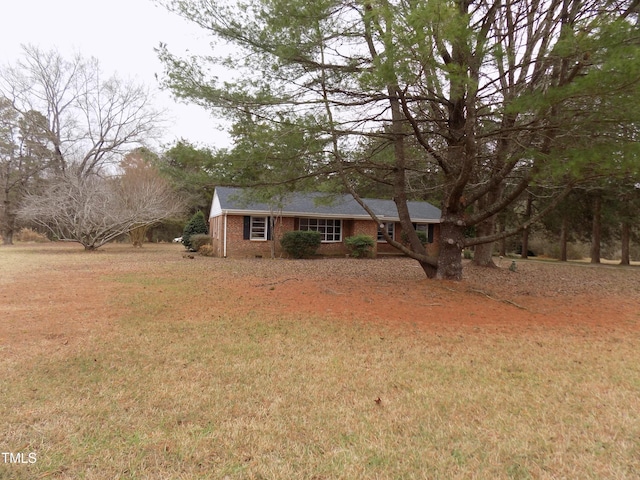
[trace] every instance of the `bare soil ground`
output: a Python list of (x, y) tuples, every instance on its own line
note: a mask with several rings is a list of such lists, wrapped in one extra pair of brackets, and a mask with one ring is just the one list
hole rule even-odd
[[(14, 351), (38, 344), (74, 342), (98, 330), (108, 329), (127, 309), (118, 298), (135, 290), (143, 294), (146, 288), (165, 289), (172, 308), (183, 318), (194, 318), (206, 311), (255, 312), (265, 316), (308, 315), (380, 322), (405, 328), (408, 323), (413, 327), (438, 330), (482, 329), (486, 332), (514, 333), (551, 328), (574, 331), (579, 334), (594, 330), (623, 331), (640, 329), (640, 268), (600, 265), (566, 264), (544, 261), (517, 261), (517, 272), (509, 271), (510, 260), (503, 259), (498, 269), (488, 269), (466, 264), (462, 283), (427, 280), (415, 261), (397, 257), (368, 260), (344, 259), (290, 260), (251, 259), (245, 260), (216, 259), (203, 257), (185, 258), (179, 245), (148, 245), (136, 251), (127, 245), (110, 245), (95, 253), (85, 253), (75, 245), (50, 244), (46, 245), (24, 245), (0, 250), (0, 309), (3, 320), (0, 324), (0, 340), (5, 351)], [(191, 291), (192, 295), (176, 296), (170, 284), (175, 281)], [(149, 279), (124, 283), (113, 279), (124, 275), (141, 276)], [(9, 263), (10, 253), (28, 252), (18, 265)]]

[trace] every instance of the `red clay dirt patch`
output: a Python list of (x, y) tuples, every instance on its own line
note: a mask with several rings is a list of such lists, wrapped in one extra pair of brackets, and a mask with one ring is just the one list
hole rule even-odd
[[(328, 259), (313, 261), (314, 271), (330, 264), (333, 275), (294, 274), (296, 267), (285, 269), (294, 271), (287, 273), (281, 270), (270, 278), (251, 277), (226, 284), (245, 299), (246, 309), (273, 314), (297, 314), (330, 316), (345, 319), (372, 320), (400, 325), (404, 324), (433, 329), (474, 329), (480, 327), (503, 332), (520, 332), (530, 329), (558, 328), (585, 329), (638, 329), (640, 325), (640, 271), (623, 271), (605, 267), (599, 268), (524, 262), (515, 273), (504, 268), (490, 269), (466, 266), (464, 282), (442, 282), (423, 278), (420, 268), (410, 259), (397, 258), (361, 261)], [(395, 271), (387, 277), (379, 273), (380, 266)]]
[[(137, 250), (128, 245), (109, 245), (94, 253), (85, 253), (76, 245), (51, 244), (0, 249), (0, 263), (3, 273), (0, 283), (0, 349), (15, 352), (29, 346), (64, 348), (89, 336), (103, 334), (128, 312), (128, 303), (133, 296), (147, 292), (157, 301), (167, 295), (166, 306), (158, 319), (162, 321), (202, 317), (202, 313), (214, 311), (235, 314), (254, 312), (268, 318), (296, 315), (332, 317), (337, 319), (381, 322), (400, 327), (406, 326), (445, 331), (480, 329), (486, 332), (515, 333), (545, 329), (568, 329), (579, 334), (596, 331), (640, 330), (640, 269), (636, 267), (589, 266), (535, 261), (518, 262), (517, 272), (508, 271), (510, 261), (493, 270), (466, 265), (463, 282), (445, 282), (426, 279), (415, 261), (399, 257), (370, 260), (340, 259), (301, 260), (263, 259), (237, 260), (200, 257), (185, 258), (179, 245), (149, 245)], [(189, 286), (190, 294), (178, 296), (170, 291), (172, 287), (153, 286), (146, 290), (147, 283), (164, 278)]]

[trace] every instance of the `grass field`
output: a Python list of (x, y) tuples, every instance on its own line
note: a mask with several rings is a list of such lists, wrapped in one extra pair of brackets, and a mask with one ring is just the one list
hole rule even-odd
[[(505, 289), (478, 296), (472, 279), (457, 285), (426, 281), (403, 263), (381, 264), (396, 271), (391, 277), (372, 273), (367, 282), (352, 286), (359, 272), (345, 271), (345, 284), (335, 280), (342, 268), (380, 268), (381, 263), (258, 261), (254, 263), (201, 257), (186, 260), (176, 245), (148, 246), (140, 250), (114, 245), (89, 255), (74, 246), (23, 246), (0, 249), (0, 371), (0, 479), (631, 479), (640, 477), (640, 352), (639, 269), (604, 268), (600, 270), (562, 266), (563, 281), (584, 273), (603, 290), (571, 293), (571, 302), (583, 294), (606, 312), (609, 298), (614, 318), (582, 324), (561, 309), (565, 299), (560, 295), (541, 324), (532, 309), (543, 296), (509, 297), (516, 306), (496, 301)], [(421, 323), (421, 314), (398, 322), (386, 319), (382, 305), (391, 310), (410, 294), (416, 284), (426, 301), (421, 311), (438, 311), (438, 322)], [(313, 280), (329, 307), (311, 311), (287, 302), (294, 289), (311, 288), (309, 283), (295, 284), (301, 276)], [(407, 285), (406, 291), (387, 295), (373, 311), (340, 308), (392, 285)], [(506, 311), (515, 320), (496, 326), (484, 317)], [(616, 299), (605, 290), (620, 276), (626, 280)], [(330, 266), (332, 279), (300, 270), (308, 267), (325, 273)], [(413, 300), (403, 307), (406, 313), (418, 308)], [(625, 311), (614, 310), (626, 301)], [(541, 265), (530, 269), (559, 268)], [(502, 270), (488, 275), (509, 275)], [(476, 325), (469, 318), (483, 318)]]

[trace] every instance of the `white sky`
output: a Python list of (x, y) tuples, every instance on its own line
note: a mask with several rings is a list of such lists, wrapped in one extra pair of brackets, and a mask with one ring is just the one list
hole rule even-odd
[(208, 53), (209, 40), (203, 30), (147, 0), (4, 0), (0, 9), (3, 20), (0, 30), (0, 65), (14, 62), (21, 54), (20, 44), (32, 44), (44, 50), (55, 48), (65, 57), (70, 57), (77, 51), (87, 58), (96, 56), (105, 74), (117, 73), (120, 77), (133, 79), (138, 83), (144, 83), (156, 92), (157, 107), (169, 110), (170, 122), (163, 143), (168, 144), (181, 137), (199, 145), (205, 145), (221, 148), (229, 145), (229, 138), (220, 128), (221, 121), (214, 119), (206, 110), (193, 105), (189, 106), (175, 102), (169, 93), (159, 90), (155, 74), (162, 75), (163, 68), (153, 49), (161, 42), (166, 43), (172, 53), (181, 55), (188, 51), (198, 53)]

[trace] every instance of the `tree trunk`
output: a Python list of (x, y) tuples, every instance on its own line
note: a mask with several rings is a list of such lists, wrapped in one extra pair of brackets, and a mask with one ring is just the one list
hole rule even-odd
[[(494, 248), (494, 242), (481, 244), (475, 246), (473, 264), (478, 266), (489, 267), (496, 267), (492, 257)], [(493, 234), (495, 225), (495, 217), (493, 217), (483, 222), (477, 226), (477, 234), (479, 237)]]
[(13, 245), (13, 237), (14, 233), (13, 229), (3, 229), (2, 232), (2, 237), (3, 245)]
[[(473, 261), (474, 265), (486, 267), (496, 267), (492, 257), (494, 250), (494, 242), (480, 244), (475, 246), (474, 257)], [(497, 215), (494, 215), (477, 225), (476, 232), (477, 237), (489, 236), (494, 234), (497, 219)], [(500, 189), (492, 189), (486, 196), (478, 201), (478, 206), (481, 211), (489, 206), (499, 198), (500, 194)]]
[(621, 258), (620, 265), (630, 265), (630, 222), (624, 221), (621, 227)]
[(529, 229), (525, 228), (522, 233), (522, 245), (521, 256), (520, 254), (521, 259), (528, 259), (528, 253), (529, 233)]
[(444, 219), (441, 225), (440, 248), (436, 278), (446, 280), (462, 280), (462, 251), (464, 243), (464, 228), (463, 224), (457, 225), (454, 218), (453, 220)]
[(419, 262), (419, 263), (423, 270), (426, 276), (431, 279), (436, 278), (437, 273), (437, 269), (431, 265), (427, 263), (423, 262)]
[(138, 247), (142, 248), (144, 242), (146, 237), (147, 229), (148, 231), (148, 226), (141, 226), (133, 229), (129, 232), (129, 236), (132, 243), (133, 247)]
[(601, 255), (601, 218), (602, 200), (600, 195), (596, 195), (594, 199), (593, 210), (592, 233), (591, 252), (590, 250), (592, 264), (599, 264)]
[(10, 202), (6, 200), (2, 203), (2, 210), (0, 210), (0, 228), (2, 237), (3, 245), (13, 245), (13, 238), (15, 230), (15, 225), (16, 215), (11, 213), (10, 212)]
[[(528, 259), (529, 243), (529, 229), (528, 227), (523, 230), (522, 235), (522, 244), (521, 259)], [(531, 218), (532, 210), (532, 195), (528, 193), (527, 197), (525, 215), (527, 221)]]
[(560, 256), (559, 260), (565, 263), (568, 259), (567, 251), (568, 221), (568, 217), (565, 215), (563, 215), (562, 219), (560, 235)]
[[(499, 242), (499, 254), (502, 258), (506, 256), (506, 246), (507, 242), (506, 238), (502, 238)], [(506, 229), (506, 222), (504, 216), (503, 217), (499, 222), (499, 229), (501, 233), (504, 233)]]

